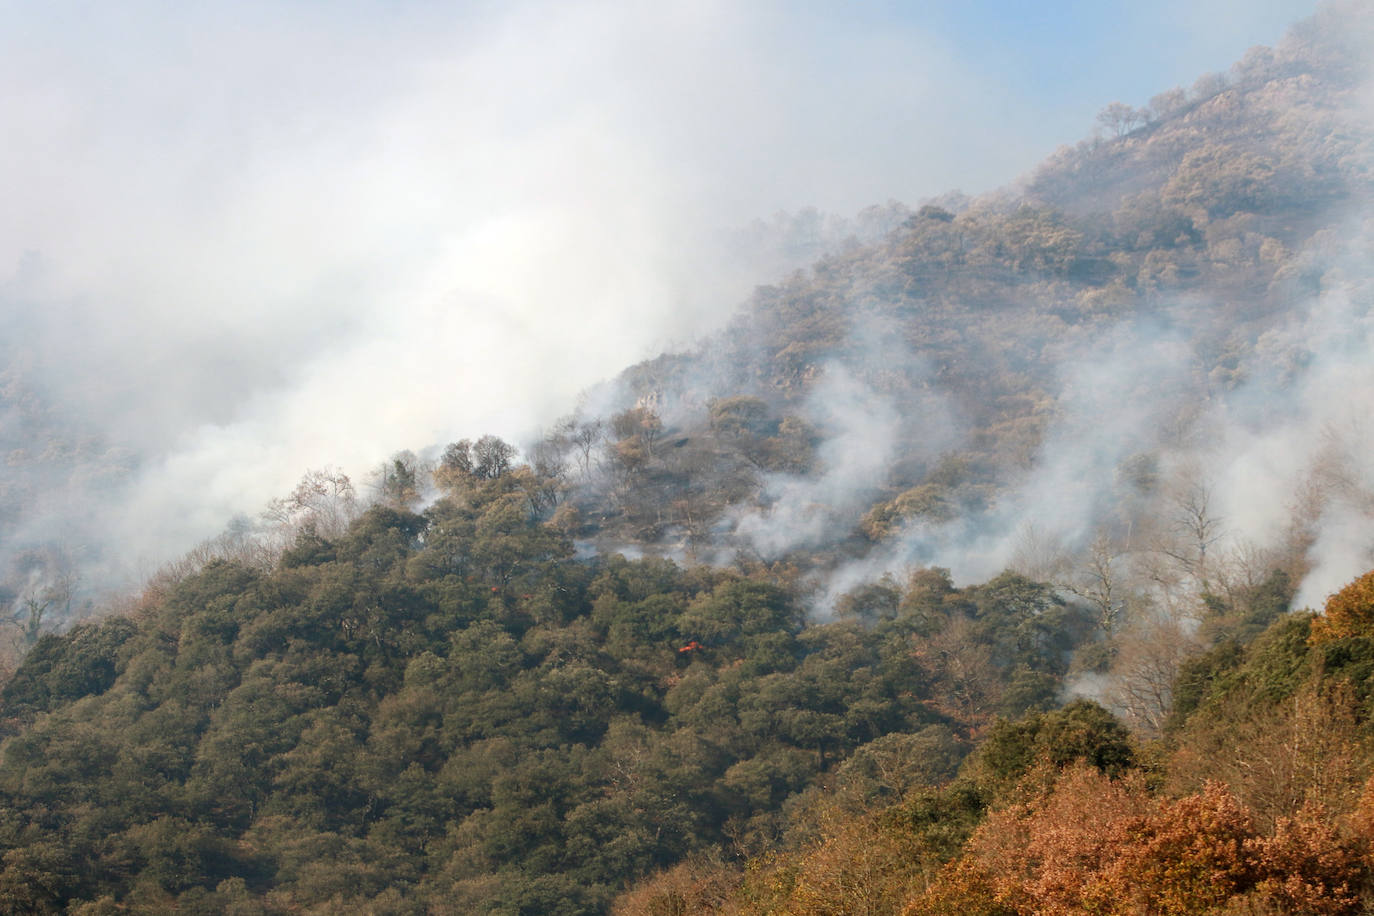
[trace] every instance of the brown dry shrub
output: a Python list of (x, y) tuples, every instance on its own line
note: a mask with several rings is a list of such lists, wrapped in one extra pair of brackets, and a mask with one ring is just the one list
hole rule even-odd
[[(1005, 913), (1057, 916), (1086, 913), (1119, 916), (1215, 913), (1350, 916), (1361, 911), (1361, 894), (1369, 888), (1371, 862), (1369, 839), (1358, 831), (1364, 822), (1352, 817), (1353, 831), (1345, 836), (1321, 805), (1308, 805), (1295, 815), (1278, 818), (1273, 832), (1260, 832), (1252, 815), (1222, 783), (1208, 783), (1201, 792), (1173, 800), (1152, 798), (1139, 775), (1113, 780), (1086, 766), (1067, 769), (1056, 786), (1038, 796), (992, 813), (969, 842), (965, 855), (944, 870), (933, 888), (908, 903), (906, 915)], [(1374, 789), (1371, 785), (1365, 809), (1374, 810)]]
[(739, 870), (716, 859), (701, 857), (693, 857), (645, 879), (617, 897), (612, 907), (612, 916), (726, 916), (739, 912), (733, 900), (743, 878)]

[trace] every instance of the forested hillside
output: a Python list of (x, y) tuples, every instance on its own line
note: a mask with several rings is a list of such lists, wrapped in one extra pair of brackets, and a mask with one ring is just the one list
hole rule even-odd
[(1373, 563), (1374, 479), (1367, 462), (1374, 234), (1367, 217), (1374, 191), (1365, 68), (1368, 31), (1356, 8), (1329, 7), (1272, 49), (1255, 49), (1232, 70), (1156, 96), (1146, 107), (1108, 106), (1098, 135), (1054, 156), (1014, 189), (974, 200), (955, 195), (924, 205), (881, 242), (852, 245), (757, 293), (731, 328), (692, 353), (663, 356), (629, 370), (535, 449), (566, 461), (559, 521), (591, 549), (646, 548), (684, 560), (785, 562), (798, 567), (815, 613), (827, 615), (845, 592), (885, 574), (938, 565), (966, 584), (1014, 569), (1088, 605), (1115, 641), (1098, 665), (1107, 693), (1136, 726), (1156, 732), (1167, 714), (1169, 674), (1159, 670), (1160, 643), (1179, 656), (1206, 642), (1190, 621), (1251, 615), (1273, 602), (1312, 606)]
[(998, 723), (949, 783), (909, 791), (896, 802), (869, 786), (836, 780), (837, 791), (794, 820), (801, 837), (785, 851), (739, 864), (693, 858), (621, 896), (614, 912), (623, 916), (663, 913), (780, 914), (854, 913), (935, 914), (1217, 913), (1352, 914), (1368, 912), (1374, 888), (1374, 753), (1369, 714), (1374, 641), (1374, 572), (1335, 594), (1323, 615), (1295, 614), (1276, 622), (1246, 646), (1229, 637), (1183, 668), (1180, 695), (1164, 741), (1142, 745), (1100, 707), (1079, 699), (1056, 711)]
[[(878, 243), (854, 244), (757, 293), (732, 327), (691, 354), (668, 355), (633, 368), (548, 441), (579, 461), (569, 476), (586, 537), (662, 544), (690, 555), (742, 550), (769, 558), (842, 546), (897, 563), (966, 558), (992, 539), (1007, 542), (1029, 521), (1069, 553), (1082, 552), (1096, 533), (1109, 535), (1119, 553), (1130, 549), (1116, 529), (1160, 528), (1167, 501), (1188, 487), (1220, 489), (1237, 428), (1280, 430), (1324, 372), (1367, 340), (1361, 316), (1367, 307), (1371, 146), (1361, 76), (1365, 46), (1347, 20), (1333, 12), (1297, 28), (1278, 49), (1256, 49), (1229, 74), (1206, 77), (1190, 90), (1165, 91), (1140, 110), (1119, 104), (1104, 110), (1102, 132), (1047, 161), (1018, 188), (976, 199), (955, 195), (925, 205)], [(1057, 516), (1043, 505), (1068, 474), (1084, 487)], [(986, 574), (1014, 559), (1003, 542), (977, 573)], [(600, 468), (589, 466), (589, 441), (599, 446)], [(1236, 531), (1272, 543), (1274, 532)], [(1331, 340), (1342, 321), (1349, 338)]]
[(663, 354), (586, 393), (577, 411), (522, 449), (491, 434), (398, 452), (361, 486), (336, 469), (309, 470), (294, 491), (154, 574), (137, 596), (98, 611), (77, 586), (85, 542), (47, 543), (36, 533), (44, 501), (75, 499), (81, 481), (118, 483), (135, 459), (96, 436), (73, 435), (48, 409), (14, 348), (0, 390), (7, 472), (0, 476), (0, 547), (13, 552), (1, 592), (16, 665), (0, 686), (0, 911), (17, 912), (684, 914), (1364, 912), (1374, 898), (1374, 753), (1370, 720), (1374, 554), (1374, 209), (1368, 11), (1342, 2), (1297, 25), (1281, 44), (1142, 105), (1109, 104), (1096, 132), (1002, 192), (877, 207), (849, 223), (809, 214), (754, 227), (779, 260), (829, 253), (756, 291), (728, 327), (688, 351)]
[[(795, 589), (778, 570), (683, 569), (665, 560), (573, 559), (569, 540), (536, 519), (530, 486), (540, 481), (523, 468), (483, 476), (451, 475), (443, 498), (423, 514), (374, 506), (335, 539), (304, 533), (269, 571), (220, 560), (148, 597), (136, 613), (41, 638), (0, 695), (4, 731), (1, 901), (13, 912), (106, 912), (118, 906), (209, 913), (319, 911), (598, 913), (628, 880), (706, 849), (764, 850), (781, 834), (789, 806), (861, 746), (913, 784), (942, 782), (991, 718), (1053, 707), (1073, 648), (1094, 634), (1091, 620), (1042, 585), (1008, 573), (980, 587), (956, 589), (937, 571), (856, 597), (839, 621), (809, 626)], [(969, 672), (952, 655), (975, 655), (980, 670)]]

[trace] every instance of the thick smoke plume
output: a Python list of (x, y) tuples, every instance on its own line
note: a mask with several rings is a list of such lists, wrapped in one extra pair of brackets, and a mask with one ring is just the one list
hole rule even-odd
[[(1250, 356), (1224, 377), (1204, 373), (1208, 302), (1181, 301), (1160, 321), (1122, 323), (1062, 354), (1059, 413), (1024, 479), (1009, 488), (984, 512), (945, 522), (918, 521), (829, 579), (821, 607), (855, 585), (889, 572), (924, 566), (946, 567), (962, 583), (981, 582), (1009, 566), (1050, 580), (1071, 575), (1068, 566), (1090, 562), (1093, 548), (1108, 539), (1117, 558), (1173, 564), (1194, 595), (1227, 574), (1227, 567), (1257, 565), (1242, 574), (1262, 574), (1284, 557), (1297, 557), (1305, 574), (1293, 606), (1320, 608), (1328, 595), (1374, 564), (1374, 342), (1374, 225), (1357, 226), (1340, 250), (1308, 253), (1326, 266), (1322, 293), (1295, 308), (1284, 321), (1261, 334)], [(1154, 570), (1141, 575), (1159, 582), (1163, 575)]]
[[(18, 512), (0, 547), (6, 554), (59, 537), (110, 564), (101, 578), (146, 570), (289, 489), (305, 469), (337, 464), (359, 477), (393, 451), (490, 431), (520, 439), (569, 409), (574, 394), (636, 360), (719, 325), (760, 277), (723, 248), (729, 228), (781, 207), (812, 203), (852, 208), (910, 190), (855, 132), (903, 94), (902, 108), (936, 114), (951, 104), (940, 88), (962, 64), (890, 45), (876, 26), (830, 34), (809, 19), (780, 31), (783, 11), (674, 3), (635, 13), (613, 3), (517, 4), (446, 13), (363, 3), (341, 11), (251, 4), (235, 11), (145, 9), (13, 10), (0, 66), (0, 111), (12, 129), (0, 159), (8, 200), (0, 234), (0, 304), (10, 379), (37, 415), (6, 422), (11, 466), (27, 469), (49, 445), (26, 434), (89, 443), (78, 474), (21, 474)], [(801, 99), (793, 81), (822, 37), (841, 56), (866, 61)], [(883, 139), (926, 161), (927, 181), (953, 181), (940, 143), (917, 143), (915, 131)], [(960, 180), (988, 181), (1005, 163)]]
[[(721, 250), (721, 229), (810, 204), (845, 213), (890, 197), (913, 201), (958, 185), (975, 191), (1006, 180), (1081, 128), (1108, 93), (1141, 95), (1147, 87), (1101, 80), (1141, 79), (1153, 53), (1112, 53), (1112, 67), (1091, 84), (1034, 83), (988, 70), (990, 36), (972, 19), (863, 15), (823, 5), (803, 14), (781, 4), (667, 3), (632, 11), (611, 2), (472, 4), (453, 9), (366, 1), (338, 7), (262, 2), (176, 9), (148, 4), (6, 4), (0, 47), (0, 114), (9, 128), (0, 156), (6, 206), (0, 221), (0, 325), (5, 372), (3, 565), (34, 565), (31, 548), (60, 541), (89, 584), (126, 583), (292, 487), (305, 469), (339, 465), (359, 480), (389, 453), (492, 431), (518, 439), (568, 410), (575, 393), (638, 358), (715, 328), (762, 276)], [(1154, 12), (1128, 17), (1139, 27), (1192, 29), (1173, 44), (1190, 73), (1217, 66), (1311, 5), (1299, 2), (1247, 18), (1253, 37)], [(1150, 87), (1188, 75), (1150, 73)]]

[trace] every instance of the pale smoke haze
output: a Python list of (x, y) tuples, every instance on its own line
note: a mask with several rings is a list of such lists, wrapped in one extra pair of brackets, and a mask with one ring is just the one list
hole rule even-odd
[[(821, 85), (806, 85), (807, 50), (778, 44), (776, 11), (681, 3), (638, 13), (604, 4), (527, 5), (450, 15), (367, 7), (335, 12), (267, 6), (165, 16), (145, 8), (72, 10), (71, 17), (23, 15), (28, 32), (11, 38), (0, 115), (22, 128), (0, 154), (8, 211), (0, 226), (0, 263), (22, 266), (5, 289), (11, 324), (61, 413), (137, 451), (142, 463), (132, 496), (111, 515), (123, 555), (155, 562), (287, 489), (305, 468), (333, 462), (357, 475), (392, 451), (490, 431), (519, 437), (569, 409), (574, 393), (658, 349), (716, 327), (756, 282), (713, 249), (712, 232), (789, 203), (867, 204), (885, 178), (841, 128), (890, 105), (897, 82), (909, 107), (941, 112), (951, 103), (930, 68), (954, 64), (879, 35), (835, 35), (831, 52), (862, 65)], [(881, 145), (912, 147), (909, 137), (885, 136)]]
[[(1080, 557), (1102, 533), (1112, 532), (1123, 557), (1139, 558), (1156, 550), (1145, 522), (1154, 525), (1154, 535), (1176, 534), (1177, 499), (1203, 497), (1214, 541), (1208, 549), (1217, 564), (1283, 550), (1301, 541), (1310, 568), (1293, 601), (1294, 607), (1320, 608), (1329, 595), (1374, 564), (1374, 234), (1356, 223), (1336, 249), (1311, 254), (1327, 264), (1325, 293), (1295, 308), (1284, 324), (1263, 333), (1253, 355), (1238, 367), (1239, 384), (1228, 385), (1200, 374), (1197, 315), (1207, 315), (1207, 303), (1186, 300), (1172, 309), (1176, 324), (1130, 322), (1062, 354), (1059, 411), (1026, 477), (999, 496), (989, 510), (943, 523), (917, 522), (861, 559), (841, 568), (826, 582), (817, 607), (824, 613), (844, 591), (884, 574), (929, 565), (949, 568), (959, 584), (981, 583), (1010, 565), (1042, 578), (1053, 572), (1045, 560)], [(1124, 478), (1137, 458), (1148, 458), (1150, 493), (1136, 492)]]
[[(492, 431), (518, 439), (570, 409), (575, 393), (637, 359), (718, 326), (759, 278), (719, 249), (721, 231), (778, 209), (814, 205), (845, 213), (892, 197), (912, 202), (959, 185), (973, 192), (1007, 181), (1085, 125), (1111, 92), (1136, 86), (1099, 81), (1036, 96), (1032, 84), (989, 72), (976, 44), (943, 21), (771, 4), (478, 4), (445, 11), (416, 4), (226, 4), (171, 10), (145, 3), (1, 5), (0, 116), (8, 129), (0, 153), (0, 326), (51, 404), (53, 418), (129, 451), (132, 481), (113, 494), (78, 480), (47, 496), (11, 540), (36, 539), (74, 527), (108, 542), (103, 555), (144, 571), (289, 488), (305, 469), (333, 464), (359, 476), (390, 452)], [(1201, 26), (1179, 49), (1198, 57), (1189, 72), (1224, 66), (1239, 50)], [(1273, 41), (1282, 22), (1311, 8), (1297, 3), (1266, 10), (1254, 40)]]
[(823, 376), (809, 392), (805, 415), (826, 436), (816, 455), (822, 471), (815, 477), (776, 475), (762, 482), (763, 499), (769, 503), (767, 510), (746, 512), (734, 524), (733, 533), (766, 558), (774, 558), (792, 549), (818, 546), (834, 538), (836, 531), (852, 527), (857, 517), (877, 493), (893, 460), (899, 418), (892, 406), (857, 379), (840, 363), (825, 367)]

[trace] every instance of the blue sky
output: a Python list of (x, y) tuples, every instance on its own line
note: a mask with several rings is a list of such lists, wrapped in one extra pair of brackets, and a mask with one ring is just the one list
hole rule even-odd
[[(169, 134), (178, 143), (242, 144), (250, 137), (285, 148), (293, 139), (274, 132), (307, 124), (320, 131), (340, 131), (344, 112), (362, 120), (363, 131), (436, 90), (424, 82), (429, 74), (452, 77), (469, 60), (483, 74), (460, 90), (484, 108), (504, 107), (505, 119), (487, 129), (534, 132), (598, 107), (609, 126), (665, 170), (665, 182), (726, 179), (736, 200), (721, 207), (733, 219), (812, 204), (842, 212), (891, 197), (906, 199), (958, 187), (977, 192), (1011, 179), (1061, 143), (1072, 143), (1092, 130), (1094, 113), (1112, 100), (1144, 105), (1153, 94), (1229, 66), (1253, 44), (1276, 42), (1288, 24), (1312, 12), (1316, 0), (1183, 0), (1033, 3), (990, 0), (867, 3), (665, 2), (653, 13), (644, 5), (607, 2), (417, 3), (371, 0), (339, 4), (268, 2), (201, 4), (171, 10), (153, 3), (0, 3), (8, 30), (0, 36), (0, 103), (40, 87), (81, 108), (90, 142), (150, 143)], [(849, 171), (824, 169), (831, 159), (853, 164)]]
[(1036, 94), (1091, 101), (1107, 91), (1140, 103), (1167, 86), (1190, 83), (1206, 70), (1224, 69), (1253, 44), (1273, 44), (1289, 24), (1315, 10), (1315, 0), (1253, 0), (1246, 2), (1160, 0), (1156, 3), (1080, 2), (1027, 3), (1010, 0), (977, 0), (963, 3), (941, 0), (937, 3), (889, 5), (885, 13), (898, 21), (931, 24), (962, 49), (1008, 79), (1020, 80)]
[[(795, 33), (793, 52), (809, 47), (853, 48), (834, 39), (841, 36), (859, 46), (876, 36), (886, 36), (887, 65), (897, 73), (906, 50), (936, 61), (934, 74), (946, 92), (959, 94), (963, 108), (932, 127), (940, 146), (959, 151), (956, 162), (940, 161), (939, 176), (948, 185), (976, 193), (1014, 178), (1061, 144), (1076, 142), (1092, 130), (1096, 112), (1113, 100), (1141, 106), (1160, 91), (1190, 84), (1204, 73), (1227, 69), (1252, 45), (1277, 43), (1289, 24), (1312, 13), (1316, 0), (1162, 0), (1152, 3), (1082, 2), (1027, 3), (1010, 0), (935, 0), (921, 3), (803, 4), (811, 21)], [(916, 93), (904, 100), (898, 92), (888, 99), (899, 112), (905, 103), (917, 111), (932, 102)], [(841, 53), (824, 60), (839, 73), (852, 68), (854, 61)], [(911, 193), (934, 193), (905, 176), (897, 177)]]

